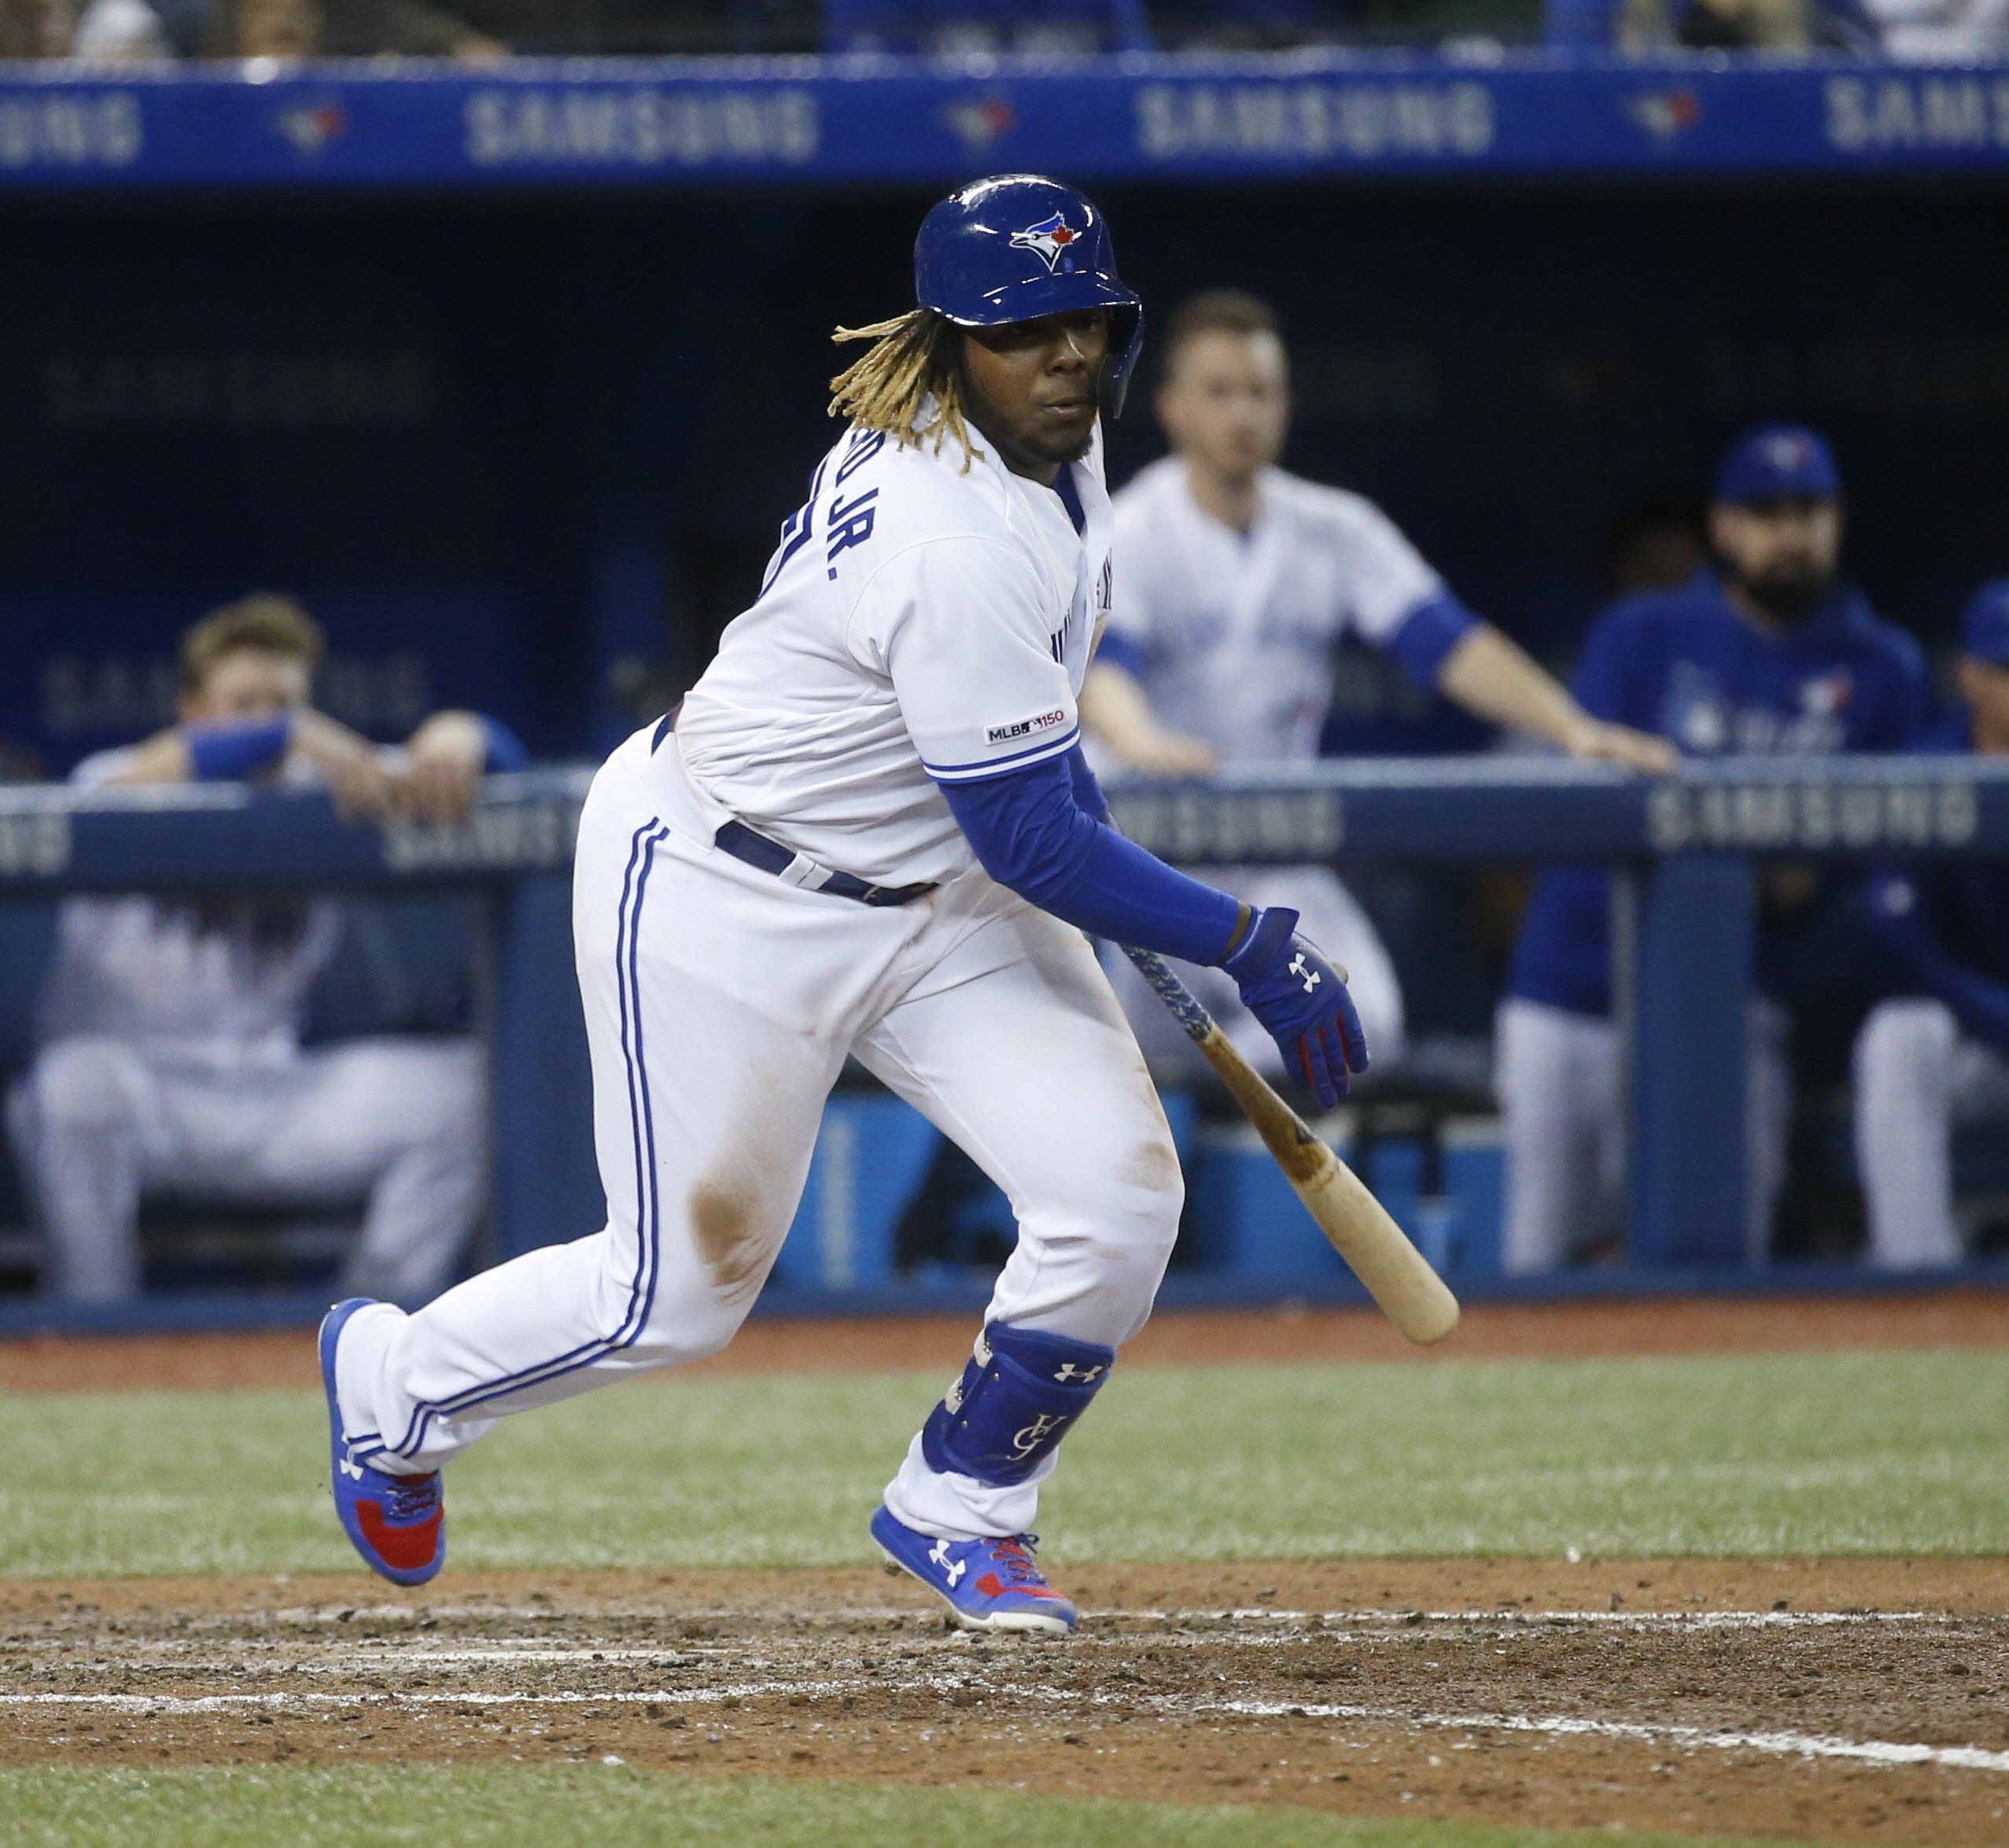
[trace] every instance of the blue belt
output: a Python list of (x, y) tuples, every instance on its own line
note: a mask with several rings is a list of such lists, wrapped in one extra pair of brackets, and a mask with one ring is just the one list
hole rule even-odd
[(794, 885), (878, 907), (901, 906), (935, 889), (936, 882), (923, 882), (895, 887), (876, 885), (843, 872), (827, 869), (735, 821), (725, 822), (714, 834), (714, 844), (733, 857)]

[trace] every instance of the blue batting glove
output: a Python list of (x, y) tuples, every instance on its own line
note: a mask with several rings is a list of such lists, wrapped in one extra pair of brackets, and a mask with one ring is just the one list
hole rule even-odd
[(1351, 1075), (1366, 1071), (1369, 1060), (1359, 1018), (1343, 977), (1309, 941), (1295, 931), (1299, 913), (1286, 907), (1273, 907), (1258, 911), (1240, 944), (1220, 965), (1237, 983), (1242, 1002), (1280, 1046), (1287, 1072), (1303, 1079), (1325, 1108), (1333, 1108), (1347, 1091)]

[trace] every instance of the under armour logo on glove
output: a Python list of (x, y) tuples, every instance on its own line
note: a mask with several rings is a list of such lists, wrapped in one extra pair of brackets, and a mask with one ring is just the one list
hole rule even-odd
[(1319, 985), (1323, 978), (1316, 969), (1309, 968), (1304, 954), (1301, 952), (1295, 956), (1288, 965), (1288, 972), (1294, 976), (1299, 978), (1306, 993), (1311, 994)]
[(1344, 972), (1329, 963), (1310, 942), (1295, 934), (1298, 913), (1287, 907), (1270, 907), (1255, 913), (1242, 939), (1220, 965), (1237, 982), (1242, 1001), (1277, 1042), (1287, 1072), (1303, 1082), (1325, 1108), (1335, 1107), (1353, 1075), (1367, 1069), (1368, 1057), (1357, 1012), (1347, 992)]

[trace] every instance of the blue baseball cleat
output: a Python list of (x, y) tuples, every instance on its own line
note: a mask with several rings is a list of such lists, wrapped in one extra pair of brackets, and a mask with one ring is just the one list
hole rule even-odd
[(957, 1624), (966, 1630), (1069, 1634), (1077, 1624), (1075, 1604), (1052, 1588), (1032, 1558), (1037, 1537), (1030, 1535), (957, 1541), (937, 1538), (907, 1527), (882, 1505), (872, 1518), (870, 1530), (885, 1555), (888, 1570), (905, 1571), (945, 1599)]
[(336, 1390), (335, 1356), (341, 1332), (354, 1313), (372, 1304), (372, 1299), (356, 1297), (335, 1304), (323, 1319), (319, 1337), (319, 1358), (330, 1422), (332, 1492), (344, 1531), (366, 1563), (379, 1575), (400, 1585), (418, 1585), (434, 1578), (444, 1563), (445, 1547), (443, 1493), (439, 1472), (404, 1477), (381, 1471), (352, 1456), (345, 1442)]

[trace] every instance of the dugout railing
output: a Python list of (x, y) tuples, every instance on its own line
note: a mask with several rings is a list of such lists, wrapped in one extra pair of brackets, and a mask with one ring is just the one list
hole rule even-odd
[[(1596, 860), (1620, 872), (1614, 927), (1617, 1008), (1628, 1046), (1631, 1215), (1627, 1263), (1621, 1269), (1491, 1288), (1638, 1289), (1764, 1285), (1744, 1250), (1745, 1003), (1756, 966), (1755, 862), (1771, 854), (1820, 861), (2009, 854), (2009, 763), (1974, 758), (1717, 760), (1653, 782), (1554, 759), (1338, 760), (1304, 769), (1234, 771), (1204, 782), (1111, 784), (1112, 805), (1130, 835), (1174, 861), (1250, 864), (1368, 860), (1436, 865)], [(0, 904), (45, 906), (71, 894), (253, 887), (383, 894), (471, 891), (485, 895), (486, 996), (478, 1013), (492, 1052), (496, 1248), (502, 1256), (593, 1230), (603, 1210), (592, 1162), (586, 1051), (571, 956), (569, 878), (573, 833), (589, 771), (558, 768), (492, 779), (470, 817), (454, 825), (344, 824), (323, 797), (259, 793), (238, 785), (123, 791), (29, 786), (0, 789)], [(0, 1304), (0, 1328), (210, 1325), (297, 1320), (315, 1306), (288, 1297), (156, 1298), (127, 1309), (68, 1311), (34, 1300)], [(853, 1308), (887, 1304), (796, 1289), (788, 1307)]]

